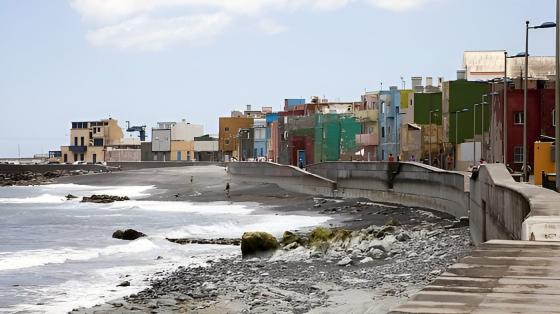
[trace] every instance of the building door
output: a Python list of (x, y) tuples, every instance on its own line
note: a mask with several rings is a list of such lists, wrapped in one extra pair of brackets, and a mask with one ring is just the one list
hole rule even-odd
[(186, 155), (187, 161), (191, 161), (191, 159), (190, 152), (187, 152)]
[(183, 160), (182, 159), (181, 151), (177, 151), (177, 160), (179, 161)]
[(96, 154), (93, 154), (92, 156), (93, 164), (96, 164), (97, 160), (96, 159)]
[(298, 150), (298, 165), (301, 169), (302, 168), (306, 165), (306, 159), (305, 150)]
[(64, 154), (64, 163), (67, 163), (68, 161), (68, 155), (66, 154)]

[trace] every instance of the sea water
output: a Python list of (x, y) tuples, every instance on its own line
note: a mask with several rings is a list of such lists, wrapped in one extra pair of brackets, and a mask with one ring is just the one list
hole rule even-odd
[[(245, 230), (265, 230), (279, 237), (283, 231), (312, 226), (326, 222), (328, 217), (280, 215), (258, 210), (263, 208), (257, 204), (166, 202), (141, 200), (150, 194), (153, 186), (130, 186), (100, 187), (69, 184), (55, 184), (42, 186), (0, 188), (0, 313), (64, 313), (78, 307), (89, 307), (140, 291), (149, 285), (147, 278), (157, 272), (174, 269), (180, 266), (205, 266), (207, 260), (239, 256), (239, 247), (210, 245), (180, 245), (169, 242), (164, 238), (239, 238)], [(108, 204), (80, 203), (81, 197), (92, 194), (128, 195), (133, 200)], [(110, 237), (115, 230), (132, 228), (149, 235), (134, 241), (122, 241)], [(132, 284), (128, 287), (116, 287), (125, 280)], [(66, 200), (65, 196), (69, 193), (79, 197), (71, 200)]]

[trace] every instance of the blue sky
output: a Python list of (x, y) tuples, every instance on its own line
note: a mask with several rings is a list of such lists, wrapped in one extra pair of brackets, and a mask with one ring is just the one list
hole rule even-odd
[[(454, 80), (456, 70), (461, 66), (463, 50), (505, 49), (515, 54), (524, 48), (524, 20), (538, 23), (555, 20), (555, 0), (204, 0), (1, 0), (0, 8), (0, 158), (17, 156), (19, 143), (23, 157), (67, 145), (70, 121), (95, 120), (110, 116), (119, 120), (151, 126), (158, 121), (172, 121), (184, 118), (193, 123), (203, 124), (209, 134), (217, 131), (218, 118), (251, 103), (254, 107), (270, 106), (281, 110), (283, 98), (322, 96), (332, 100), (357, 100), (364, 89), (375, 90), (380, 86), (399, 85), (402, 75), (410, 86), (410, 76), (441, 76)], [(530, 51), (532, 55), (554, 55), (554, 30), (540, 30), (531, 32)]]

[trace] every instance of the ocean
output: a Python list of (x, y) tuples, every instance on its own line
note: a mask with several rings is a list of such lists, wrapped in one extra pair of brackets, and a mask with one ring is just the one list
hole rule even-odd
[[(321, 216), (277, 215), (258, 204), (168, 202), (141, 200), (153, 192), (154, 186), (128, 186), (102, 187), (68, 184), (0, 188), (0, 313), (64, 313), (78, 307), (89, 307), (137, 292), (149, 286), (148, 277), (159, 272), (171, 270), (181, 266), (207, 265), (208, 260), (240, 256), (240, 247), (209, 245), (180, 245), (168, 242), (165, 238), (180, 238), (184, 237), (201, 238), (239, 238), (244, 231), (263, 230), (280, 237), (283, 231), (314, 226), (326, 222), (330, 218)], [(92, 194), (125, 195), (131, 197), (130, 201), (106, 204), (80, 203), (81, 197)], [(115, 230), (132, 228), (149, 235), (134, 241), (122, 241), (110, 237)], [(79, 198), (67, 201), (65, 195), (71, 193)], [(125, 280), (132, 284), (128, 287), (116, 287)]]

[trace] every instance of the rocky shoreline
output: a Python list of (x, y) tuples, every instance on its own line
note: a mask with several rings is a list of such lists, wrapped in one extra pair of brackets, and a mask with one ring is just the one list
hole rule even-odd
[(73, 170), (69, 171), (65, 170), (54, 170), (56, 171), (37, 172), (27, 171), (23, 172), (11, 173), (6, 173), (0, 172), (0, 187), (18, 186), (41, 185), (55, 183), (55, 179), (63, 177), (72, 176), (82, 175), (90, 173), (89, 171), (81, 170)]
[[(350, 223), (352, 230), (337, 228), (325, 228), (296, 233), (304, 241), (279, 241), (283, 245), (270, 257), (241, 258), (241, 254), (235, 258), (207, 261), (208, 267), (181, 267), (175, 271), (154, 276), (151, 280), (151, 288), (118, 300), (88, 309), (75, 309), (73, 313), (337, 313), (353, 312), (385, 313), (408, 298), (413, 293), (425, 286), (472, 249), (468, 229), (463, 221), (458, 221), (448, 215), (419, 208), (412, 208), (398, 205), (380, 204), (359, 200), (347, 201), (315, 199), (315, 208), (332, 216), (354, 214), (353, 222), (359, 222), (362, 227)], [(385, 224), (369, 225), (367, 217), (385, 217)], [(197, 241), (175, 239), (177, 243), (196, 245)], [(313, 233), (323, 235), (317, 240)], [(213, 242), (204, 240), (199, 243)]]

